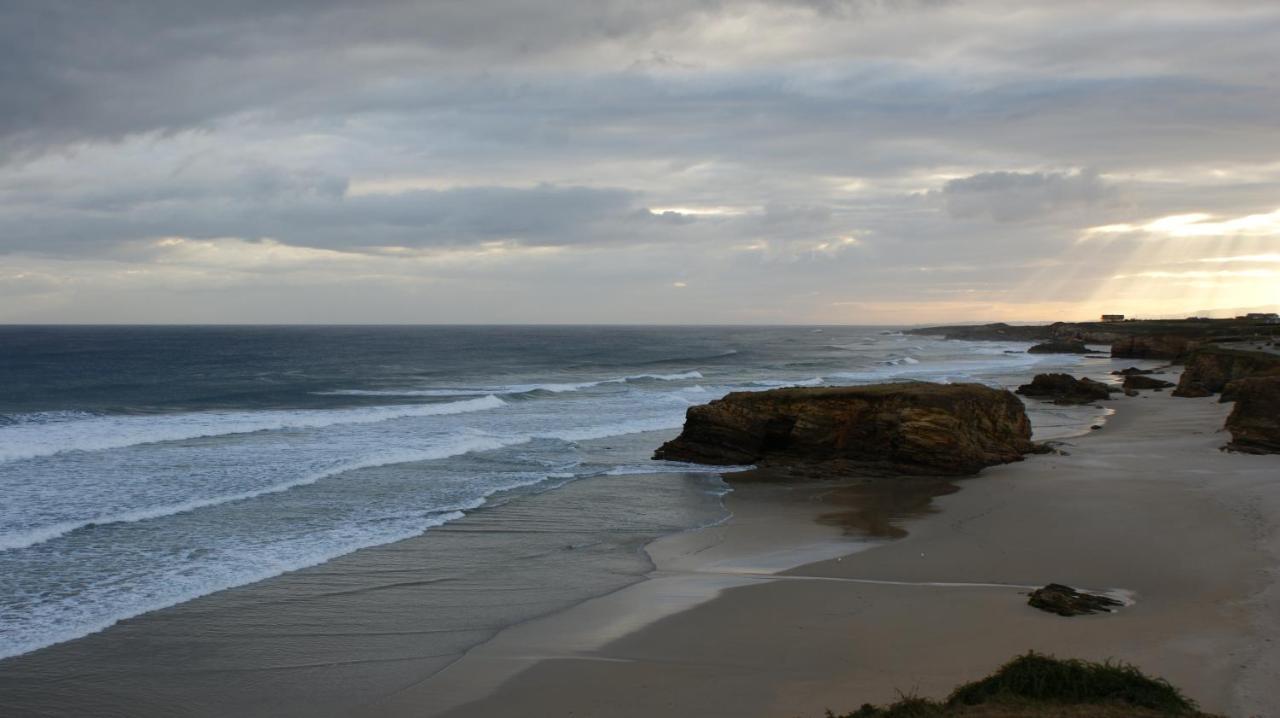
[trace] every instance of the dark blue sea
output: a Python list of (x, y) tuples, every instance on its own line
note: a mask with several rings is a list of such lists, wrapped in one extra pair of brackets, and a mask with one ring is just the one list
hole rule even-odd
[[(680, 428), (686, 409), (732, 391), (900, 380), (975, 381), (1008, 386), (1035, 372), (1093, 361), (1079, 357), (1027, 355), (1025, 344), (944, 341), (876, 327), (0, 327), (0, 659), (96, 632), (129, 617), (421, 534), (482, 509), (497, 496), (541, 495), (545, 501), (583, 477), (679, 474), (687, 489), (668, 502), (707, 502), (696, 509), (648, 506), (651, 529), (671, 531), (718, 519), (719, 469), (649, 461), (655, 443)], [(1034, 407), (1038, 438), (1073, 432), (1097, 419), (1077, 411)]]

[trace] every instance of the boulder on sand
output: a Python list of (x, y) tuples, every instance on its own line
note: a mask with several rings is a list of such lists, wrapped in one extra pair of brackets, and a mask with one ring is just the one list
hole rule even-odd
[(1031, 383), (1019, 386), (1015, 393), (1034, 398), (1051, 400), (1056, 404), (1066, 405), (1085, 404), (1109, 398), (1110, 392), (1107, 385), (1087, 378), (1076, 378), (1064, 373), (1036, 374)]
[(1017, 461), (1037, 448), (1030, 439), (1031, 428), (1022, 403), (1009, 392), (977, 384), (939, 384), (912, 382), (847, 387), (783, 388), (760, 392), (735, 392), (704, 405), (689, 407), (681, 435), (660, 447), (653, 458), (717, 465), (802, 466), (823, 473), (866, 473), (966, 475), (992, 465)]
[(1065, 617), (1112, 611), (1124, 605), (1121, 601), (1104, 596), (1080, 592), (1066, 585), (1053, 583), (1032, 592), (1027, 603), (1036, 608)]

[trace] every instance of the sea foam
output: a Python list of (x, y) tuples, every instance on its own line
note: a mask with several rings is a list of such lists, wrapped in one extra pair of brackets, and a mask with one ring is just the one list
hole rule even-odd
[(0, 461), (22, 460), (72, 451), (95, 451), (122, 448), (136, 445), (275, 430), (316, 428), (346, 424), (367, 424), (402, 418), (454, 414), (494, 409), (504, 406), (506, 402), (496, 396), (487, 396), (457, 402), (317, 410), (218, 411), (192, 413), (137, 416), (102, 416), (50, 423), (20, 423), (0, 428)]

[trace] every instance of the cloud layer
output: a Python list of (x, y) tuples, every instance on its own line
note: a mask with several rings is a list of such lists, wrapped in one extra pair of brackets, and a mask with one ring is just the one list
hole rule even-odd
[(1274, 215), (1280, 198), (1280, 86), (1271, 68), (1280, 38), (1280, 7), (1262, 0), (1166, 3), (860, 0), (675, 1), (637, 3), (340, 1), (72, 3), (1, 3), (0, 60), (0, 321), (395, 321), (884, 322), (1084, 315), (1122, 303), (1131, 312), (1280, 302), (1262, 275), (1275, 266), (1235, 261), (1230, 278), (1186, 265), (1219, 257), (1266, 257), (1280, 251), (1276, 225), (1249, 219)]

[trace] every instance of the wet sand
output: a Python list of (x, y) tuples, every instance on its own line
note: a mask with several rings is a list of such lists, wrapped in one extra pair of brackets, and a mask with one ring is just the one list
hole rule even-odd
[[(712, 473), (589, 477), (545, 493), (505, 499), (410, 540), (366, 549), (316, 566), (207, 596), (121, 622), (101, 632), (0, 662), (0, 716), (171, 718), (194, 716), (344, 716), (426, 679), (505, 627), (641, 581), (652, 567), (642, 549), (657, 536), (722, 519), (724, 512), (716, 495), (723, 486)], [(657, 439), (641, 436), (647, 448)]]
[[(1142, 397), (1115, 399), (1116, 414), (1104, 429), (1068, 442), (1066, 455), (1044, 455), (987, 471), (934, 502), (939, 511), (904, 520), (907, 537), (878, 545), (853, 539), (829, 516), (836, 501), (811, 491), (744, 487), (728, 497), (734, 520), (719, 528), (661, 539), (649, 547), (658, 568), (651, 579), (552, 616), (504, 631), (439, 674), (372, 708), (366, 715), (529, 716), (819, 716), (824, 709), (851, 710), (864, 702), (888, 702), (905, 692), (941, 698), (958, 683), (985, 675), (1011, 656), (1030, 649), (1066, 656), (1129, 661), (1180, 686), (1206, 709), (1234, 716), (1280, 715), (1280, 694), (1272, 680), (1280, 671), (1275, 568), (1280, 564), (1280, 466), (1275, 457), (1220, 453), (1227, 436), (1219, 430), (1230, 405), (1143, 391)], [(1135, 603), (1115, 614), (1065, 619), (1027, 607), (1026, 590), (1050, 582), (1129, 592)]]

